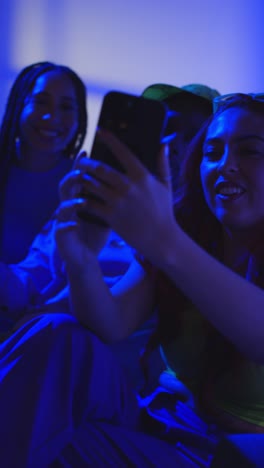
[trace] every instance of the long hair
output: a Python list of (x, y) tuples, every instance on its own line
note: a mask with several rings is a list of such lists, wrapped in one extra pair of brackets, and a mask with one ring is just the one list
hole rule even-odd
[(24, 68), (17, 76), (11, 88), (7, 101), (2, 121), (0, 132), (0, 171), (1, 191), (5, 184), (11, 162), (15, 156), (16, 148), (16, 139), (19, 135), (19, 124), (20, 118), (26, 99), (33, 88), (38, 77), (50, 71), (60, 71), (69, 77), (73, 84), (77, 96), (78, 112), (78, 127), (76, 133), (64, 151), (65, 157), (74, 157), (79, 151), (84, 141), (87, 129), (87, 125), (86, 88), (80, 77), (69, 67), (63, 65), (59, 65), (46, 61), (32, 64)]
[[(176, 220), (183, 229), (195, 242), (216, 259), (223, 262), (223, 233), (222, 226), (209, 209), (205, 200), (200, 177), (200, 166), (203, 156), (203, 146), (209, 126), (221, 113), (230, 108), (239, 108), (264, 116), (264, 99), (262, 102), (251, 96), (238, 94), (221, 106), (217, 112), (210, 117), (194, 138), (190, 144), (181, 168), (178, 190), (174, 206), (174, 212)], [(158, 272), (158, 281), (156, 291), (157, 297), (158, 319), (157, 327), (150, 339), (142, 358), (142, 362), (145, 371), (149, 354), (157, 345), (171, 342), (180, 335), (183, 322), (183, 314), (190, 301), (164, 274)], [(209, 336), (208, 341), (209, 360), (207, 377), (211, 377), (214, 372), (218, 372), (222, 367), (233, 362), (239, 362), (240, 355), (233, 345), (208, 323)], [(261, 245), (259, 250), (251, 253), (258, 255), (258, 262), (254, 264), (257, 269), (263, 269), (262, 259), (264, 259), (263, 247)], [(263, 287), (259, 282), (258, 271), (251, 275), (251, 281)]]
[(216, 118), (226, 110), (233, 108), (237, 108), (259, 114), (264, 118), (264, 97), (260, 100), (256, 97), (240, 93), (234, 95), (222, 103), (217, 112), (208, 119), (193, 139), (190, 144), (180, 171), (179, 184), (174, 206), (174, 211), (176, 219), (187, 234), (209, 253), (215, 257), (221, 260), (222, 250), (222, 228), (220, 223), (211, 212), (206, 203), (200, 177), (200, 166), (203, 156), (203, 146), (209, 126)]

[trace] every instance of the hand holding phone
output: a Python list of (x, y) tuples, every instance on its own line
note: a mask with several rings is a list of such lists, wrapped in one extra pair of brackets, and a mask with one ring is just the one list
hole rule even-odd
[[(121, 141), (127, 145), (151, 173), (157, 174), (157, 161), (158, 155), (161, 145), (167, 142), (175, 136), (174, 132), (170, 130), (170, 119), (174, 113), (170, 111), (165, 103), (140, 96), (115, 91), (111, 91), (104, 96), (98, 123), (98, 127), (110, 131)], [(101, 140), (98, 134), (96, 133), (91, 151), (91, 158), (101, 161), (119, 171), (124, 172), (124, 168), (111, 151)], [(103, 223), (96, 217), (81, 213), (80, 216), (84, 219), (91, 222)]]
[[(175, 135), (169, 128), (169, 122), (173, 112), (168, 109), (167, 105), (163, 102), (129, 94), (115, 91), (110, 91), (104, 98), (98, 122), (98, 127), (112, 132), (119, 139), (128, 146), (131, 150), (150, 171), (155, 174), (157, 171), (157, 157), (161, 144), (165, 143)], [(114, 168), (123, 171), (122, 165), (116, 159), (109, 149), (105, 147), (96, 134), (91, 151), (91, 158), (104, 162)]]

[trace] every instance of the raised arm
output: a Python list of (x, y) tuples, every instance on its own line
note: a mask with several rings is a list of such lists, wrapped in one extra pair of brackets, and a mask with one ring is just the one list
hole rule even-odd
[(153, 286), (142, 267), (134, 260), (123, 280), (121, 280), (110, 290), (104, 279), (99, 257), (99, 253), (105, 244), (110, 229), (83, 221), (78, 214), (85, 211), (89, 211), (89, 199), (78, 197), (79, 192), (85, 193), (86, 168), (90, 163), (86, 157), (78, 162), (75, 169), (63, 181), (60, 187), (61, 203), (57, 213), (56, 238), (67, 273), (69, 284), (71, 307), (72, 314), (85, 326), (89, 328), (104, 341), (109, 342), (125, 338), (139, 326), (149, 315), (153, 309)]
[(191, 300), (205, 317), (248, 358), (264, 364), (264, 291), (232, 271), (206, 253), (181, 230), (176, 226), (174, 230), (168, 233), (167, 240), (159, 254), (158, 265)]
[(188, 237), (177, 224), (174, 218), (170, 194), (167, 181), (169, 170), (168, 161), (164, 150), (161, 155), (160, 162), (161, 179), (158, 180), (146, 171), (142, 165), (128, 149), (111, 134), (103, 132), (101, 137), (123, 164), (127, 175), (119, 174), (101, 164), (91, 164), (87, 170), (91, 176), (87, 183), (87, 187), (91, 192), (100, 197), (103, 202), (90, 201), (90, 209), (95, 214), (102, 217), (123, 238), (169, 276), (176, 286), (180, 288), (198, 308), (205, 317), (243, 353), (249, 358), (257, 361), (264, 362), (264, 343), (263, 339), (264, 331), (264, 291), (237, 275), (210, 256)]

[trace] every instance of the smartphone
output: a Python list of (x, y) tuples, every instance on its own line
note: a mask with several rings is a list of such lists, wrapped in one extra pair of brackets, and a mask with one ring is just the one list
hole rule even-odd
[[(111, 91), (104, 96), (98, 123), (98, 127), (110, 131), (118, 137), (122, 142), (126, 144), (147, 168), (152, 173), (157, 173), (157, 159), (160, 146), (174, 136), (170, 129), (169, 122), (173, 113), (163, 102), (143, 97), (116, 91)], [(122, 165), (105, 145), (99, 139), (96, 134), (91, 151), (91, 158), (99, 160), (120, 171), (124, 171)]]
[[(175, 113), (169, 110), (168, 106), (164, 102), (117, 91), (110, 91), (104, 97), (98, 121), (98, 128), (105, 129), (111, 131), (119, 139), (129, 147), (151, 173), (157, 174), (157, 163), (158, 155), (161, 144), (166, 143), (176, 135), (170, 122)], [(91, 158), (104, 162), (118, 171), (125, 172), (123, 165), (106, 146), (102, 142), (96, 133), (91, 150)], [(87, 219), (87, 221), (92, 222), (97, 218), (82, 213), (81, 217)]]

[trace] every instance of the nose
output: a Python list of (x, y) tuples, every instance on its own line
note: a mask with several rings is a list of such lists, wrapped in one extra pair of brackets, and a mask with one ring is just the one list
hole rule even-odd
[(57, 106), (49, 106), (49, 108), (46, 108), (45, 112), (42, 114), (41, 118), (46, 121), (49, 120), (58, 120), (58, 115), (59, 113), (57, 108), (55, 107)]
[(42, 120), (49, 120), (51, 117), (51, 113), (46, 113), (42, 115)]
[(232, 149), (228, 147), (226, 147), (222, 156), (222, 157), (219, 162), (218, 167), (218, 171), (222, 173), (232, 173), (238, 171), (239, 167), (238, 163), (238, 159), (236, 155)]

